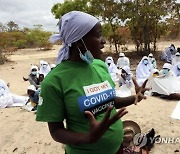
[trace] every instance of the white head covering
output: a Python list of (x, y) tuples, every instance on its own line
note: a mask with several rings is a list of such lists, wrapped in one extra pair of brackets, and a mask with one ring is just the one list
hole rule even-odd
[(50, 67), (51, 69), (56, 67), (56, 65), (54, 64), (50, 64)]
[(105, 59), (105, 63), (108, 64), (109, 63), (113, 63), (114, 65), (114, 61), (112, 57), (109, 56)]
[(176, 56), (180, 56), (180, 53), (178, 52), (174, 55)]
[(36, 65), (32, 65), (31, 67), (30, 74), (31, 74), (33, 69), (36, 69), (38, 72), (38, 67)]
[(171, 70), (172, 69), (172, 65), (168, 63), (165, 63), (163, 66), (163, 68), (166, 68)]
[(149, 57), (153, 57), (153, 54), (151, 53), (147, 56)]
[(28, 90), (36, 91), (36, 87), (34, 85), (30, 85), (28, 88)]
[(69, 57), (69, 48), (71, 45), (73, 43), (79, 40), (84, 36), (95, 26), (98, 21), (98, 19), (91, 15), (83, 12), (77, 11), (72, 11), (64, 15), (60, 18), (59, 25), (59, 34), (54, 35), (50, 37), (50, 42), (54, 43), (58, 41), (58, 40), (62, 40), (63, 44), (63, 47), (60, 49), (57, 60), (57, 64), (61, 63), (62, 60), (67, 60)]
[[(50, 65), (45, 61), (41, 60), (40, 63), (40, 69), (39, 74), (43, 74), (45, 78), (45, 76), (51, 71)], [(46, 66), (47, 67), (44, 66), (45, 64)]]
[(125, 57), (125, 54), (121, 52), (122, 53), (119, 53), (120, 58), (121, 57)]
[(144, 56), (139, 63), (136, 69), (136, 79), (139, 85), (143, 85), (141, 84), (147, 79), (151, 72), (151, 67), (149, 63), (146, 65), (145, 65), (143, 61), (146, 59), (148, 59), (147, 56)]

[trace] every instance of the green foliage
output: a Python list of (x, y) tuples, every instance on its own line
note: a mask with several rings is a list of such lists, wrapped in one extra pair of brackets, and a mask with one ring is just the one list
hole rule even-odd
[(7, 24), (7, 29), (9, 32), (16, 31), (19, 29), (18, 25), (14, 22), (13, 21), (9, 21)]
[(2, 47), (0, 47), (0, 64), (4, 64), (7, 59), (5, 53), (3, 51)]
[(89, 12), (87, 11), (88, 9), (88, 0), (65, 0), (65, 2), (63, 3), (58, 3), (53, 6), (51, 10), (52, 14), (54, 15), (56, 19), (60, 18), (60, 16), (62, 16), (67, 13), (71, 11), (75, 11), (74, 10), (78, 11)]
[(52, 33), (48, 32), (42, 30), (42, 26), (38, 25), (35, 25), (35, 28), (29, 31), (27, 35), (26, 34), (27, 43), (30, 48), (30, 46), (33, 47), (39, 47), (40, 49), (45, 47), (48, 46), (50, 45), (48, 44), (50, 44), (48, 40), (51, 34)]
[[(103, 21), (104, 26), (103, 35), (109, 42), (114, 44), (117, 52), (117, 46), (126, 43), (129, 39), (130, 35), (138, 50), (136, 51), (143, 50), (146, 55), (151, 49), (150, 44), (153, 43), (153, 50), (156, 51), (156, 45), (157, 39), (161, 39), (161, 36), (166, 35), (170, 38), (178, 38), (180, 29), (179, 28), (180, 24), (179, 5), (175, 3), (176, 0), (126, 0), (89, 0), (87, 3), (87, 0), (65, 0), (65, 2), (56, 4), (52, 7), (52, 12), (56, 19), (58, 18), (66, 13), (70, 11), (77, 10), (86, 12), (91, 14), (97, 17)], [(127, 35), (122, 34), (121, 29), (123, 32), (122, 26), (126, 27), (128, 31)], [(171, 21), (171, 25), (170, 22), (163, 19), (166, 17), (170, 17)]]
[[(43, 30), (42, 25), (34, 25), (34, 27), (33, 29), (25, 28), (22, 30), (21, 31), (14, 28), (13, 27), (15, 26), (10, 26), (10, 24), (9, 24), (9, 28), (6, 29), (8, 30), (1, 29), (0, 34), (0, 46), (7, 52), (13, 53), (14, 49), (21, 48), (25, 48), (38, 47), (41, 49), (51, 49), (52, 45), (50, 44), (48, 40), (51, 34), (51, 32), (47, 32)], [(12, 21), (10, 22), (12, 25), (17, 25), (14, 27), (18, 27), (18, 25), (16, 24), (12, 24), (13, 23)], [(3, 24), (0, 24), (0, 28), (4, 26)]]

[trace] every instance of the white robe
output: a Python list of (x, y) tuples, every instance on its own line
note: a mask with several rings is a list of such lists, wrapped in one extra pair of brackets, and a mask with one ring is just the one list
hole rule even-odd
[(150, 82), (150, 85), (147, 87), (151, 88), (151, 91), (154, 92), (158, 93), (159, 94), (168, 95), (176, 93), (180, 93), (180, 81), (178, 79), (171, 70), (170, 70), (168, 74), (169, 75), (163, 76), (162, 75), (155, 77), (149, 78)]
[(157, 64), (155, 58), (148, 58), (149, 62), (151, 66), (151, 69), (156, 69), (157, 68)]
[(121, 68), (125, 66), (131, 67), (130, 66), (129, 58), (127, 57), (119, 57), (117, 61), (117, 67)]
[(152, 70), (152, 68), (150, 64), (145, 65), (143, 62), (143, 60), (147, 58), (145, 55), (139, 63), (136, 69), (136, 80), (139, 86), (141, 86), (144, 82), (149, 76)]
[(6, 84), (3, 80), (0, 80), (0, 108), (3, 108), (15, 106), (24, 106), (28, 100), (28, 97), (24, 96), (20, 96), (10, 93), (8, 88)]
[[(119, 72), (119, 71), (114, 63), (114, 61), (112, 57), (107, 57), (105, 61), (106, 64), (109, 72), (113, 81), (118, 81), (117, 73)], [(107, 64), (110, 63), (110, 66)]]
[[(172, 62), (172, 60), (176, 52), (176, 49), (175, 51), (174, 47), (171, 46), (167, 48), (162, 52), (161, 59), (166, 61), (167, 62)], [(172, 51), (169, 50), (174, 50)]]
[[(51, 71), (50, 65), (45, 61), (41, 60), (40, 63), (40, 69), (39, 74), (43, 74), (45, 78), (45, 76)], [(45, 65), (44, 66), (44, 64), (45, 64)]]
[(127, 77), (126, 75), (125, 80), (122, 76), (122, 74), (119, 78), (119, 81), (118, 82), (119, 86), (116, 91), (116, 96), (122, 97), (126, 97), (131, 96), (133, 85), (132, 77), (134, 76), (132, 74), (129, 67), (127, 66), (125, 66), (121, 69), (123, 70), (127, 73)]
[(132, 92), (133, 83), (132, 78), (129, 80), (124, 80), (121, 76), (119, 79), (119, 87), (116, 91), (116, 96), (122, 97), (126, 97), (131, 96)]
[(180, 56), (174, 56), (174, 58), (172, 60), (172, 64), (173, 66), (179, 63), (180, 63)]

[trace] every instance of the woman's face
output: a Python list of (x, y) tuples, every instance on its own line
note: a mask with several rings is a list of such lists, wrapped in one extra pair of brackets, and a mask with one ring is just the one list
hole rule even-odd
[[(101, 49), (105, 48), (104, 47), (104, 45), (106, 42), (102, 36), (102, 28), (100, 23), (98, 22), (93, 28), (91, 31), (86, 34), (83, 38), (85, 44), (88, 50), (90, 51), (94, 58), (99, 59), (101, 57), (102, 51)], [(87, 50), (84, 48), (85, 49), (81, 51), (83, 51)]]

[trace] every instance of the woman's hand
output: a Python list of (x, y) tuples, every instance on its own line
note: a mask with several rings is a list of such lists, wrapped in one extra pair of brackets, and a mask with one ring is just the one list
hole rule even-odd
[(146, 96), (144, 96), (144, 92), (147, 90), (149, 90), (149, 88), (145, 88), (146, 86), (146, 82), (147, 84), (148, 79), (146, 80), (145, 81), (141, 87), (139, 85), (135, 85), (135, 90), (136, 92), (134, 104), (136, 105), (138, 101), (139, 103), (142, 99), (146, 99)]
[(88, 117), (90, 124), (90, 133), (88, 134), (89, 142), (89, 143), (93, 143), (100, 139), (105, 132), (107, 131), (110, 126), (126, 114), (129, 112), (125, 109), (127, 108), (121, 108), (114, 116), (110, 118), (111, 111), (113, 107), (112, 106), (108, 108), (104, 118), (101, 122), (98, 122), (95, 118), (93, 114), (89, 111), (85, 111), (85, 113)]

